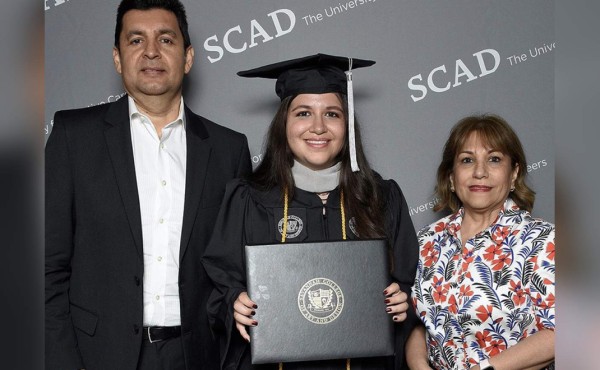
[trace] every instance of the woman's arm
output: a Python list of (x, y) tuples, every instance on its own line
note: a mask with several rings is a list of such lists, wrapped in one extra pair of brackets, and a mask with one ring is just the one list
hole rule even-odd
[[(495, 370), (530, 370), (541, 369), (547, 366), (554, 361), (554, 345), (555, 335), (554, 330), (544, 329), (524, 339), (497, 355), (489, 358), (489, 362), (493, 366)], [(480, 370), (479, 364), (471, 368), (471, 370)], [(407, 348), (408, 354), (411, 350)]]
[(406, 343), (406, 358), (408, 366), (412, 370), (431, 370), (428, 360), (426, 337), (425, 328), (423, 325), (417, 325), (412, 331)]

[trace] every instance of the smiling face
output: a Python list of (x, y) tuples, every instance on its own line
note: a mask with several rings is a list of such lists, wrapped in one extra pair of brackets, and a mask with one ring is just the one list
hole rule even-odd
[(288, 110), (286, 129), (286, 133), (288, 144), (296, 160), (305, 166), (313, 170), (321, 170), (333, 166), (338, 160), (338, 156), (344, 144), (346, 132), (346, 120), (341, 100), (336, 93), (327, 93), (325, 94), (300, 94), (293, 99)]
[(476, 132), (472, 132), (469, 136), (464, 145), (458, 152), (454, 160), (453, 171), (450, 176), (450, 181), (455, 190), (457, 196), (465, 207), (465, 212), (490, 213), (500, 210), (510, 191), (513, 187), (519, 170), (518, 165), (513, 168), (511, 158), (503, 153), (485, 144)]
[(113, 48), (113, 58), (116, 70), (121, 75), (126, 90), (134, 99), (146, 96), (160, 96), (164, 95), (171, 98), (181, 93), (183, 76), (189, 72), (193, 63), (194, 50), (191, 46), (184, 50), (184, 40), (174, 13), (163, 9), (153, 9), (149, 10), (130, 10), (123, 16), (123, 26), (120, 36), (119, 49)]

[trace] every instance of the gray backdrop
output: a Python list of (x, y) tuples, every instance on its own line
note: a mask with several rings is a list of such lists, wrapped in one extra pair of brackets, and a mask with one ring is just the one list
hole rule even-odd
[[(251, 1), (211, 0), (185, 1), (196, 60), (185, 86), (184, 100), (195, 112), (247, 135), (254, 164), (260, 162), (263, 137), (279, 101), (274, 94), (274, 81), (236, 77), (237, 71), (318, 52), (376, 60), (375, 66), (354, 72), (355, 104), (368, 157), (373, 167), (385, 177), (395, 179), (404, 191), (416, 229), (440, 218), (442, 214), (432, 212), (435, 173), (450, 127), (464, 115), (489, 112), (501, 115), (515, 128), (526, 149), (530, 184), (538, 194), (534, 215), (554, 222), (554, 2), (542, 0), (516, 1), (446, 0), (412, 1), (375, 0), (260, 0)], [(114, 69), (112, 57), (117, 0), (45, 0), (46, 30), (45, 87), (46, 91), (45, 124), (46, 135), (51, 131), (53, 114), (56, 110), (96, 105), (116, 100), (124, 93), (119, 76)]]

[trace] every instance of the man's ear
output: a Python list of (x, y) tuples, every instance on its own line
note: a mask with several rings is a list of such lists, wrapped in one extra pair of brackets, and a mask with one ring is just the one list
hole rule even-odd
[(113, 60), (116, 71), (120, 74), (122, 74), (122, 70), (121, 66), (120, 55), (119, 49), (117, 47), (113, 47)]
[(184, 70), (185, 74), (189, 73), (193, 64), (194, 58), (194, 50), (192, 46), (188, 46), (188, 47), (185, 52), (185, 68)]

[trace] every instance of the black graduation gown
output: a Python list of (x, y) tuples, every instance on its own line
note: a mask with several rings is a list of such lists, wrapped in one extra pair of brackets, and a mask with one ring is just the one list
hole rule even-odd
[[(245, 180), (233, 180), (228, 184), (211, 240), (202, 261), (208, 274), (215, 283), (216, 288), (208, 302), (208, 315), (214, 334), (219, 337), (221, 345), (221, 364), (224, 369), (253, 369), (275, 368), (278, 364), (251, 366), (249, 345), (238, 333), (233, 320), (233, 304), (240, 293), (246, 290), (244, 246), (248, 244), (261, 244), (281, 242), (281, 234), (278, 229), (278, 223), (283, 217), (283, 199), (280, 188), (268, 192), (260, 191), (252, 187)], [(391, 278), (399, 284), (402, 290), (408, 294), (414, 281), (418, 257), (418, 242), (403, 194), (395, 181), (380, 179), (379, 184), (386, 201), (385, 229), (392, 248), (394, 269)], [(303, 224), (300, 233), (288, 233), (286, 241), (291, 243), (333, 240), (342, 240), (340, 201), (340, 190), (336, 189), (329, 193), (324, 215), (322, 200), (315, 194), (295, 188), (293, 199), (289, 202), (288, 216), (297, 216)], [(405, 369), (404, 344), (408, 335), (418, 319), (413, 310), (408, 309), (409, 318), (396, 326), (395, 357), (351, 359), (351, 369)], [(346, 360), (286, 363), (283, 369), (345, 369)], [(352, 215), (347, 215), (346, 227), (347, 239), (355, 239)]]

